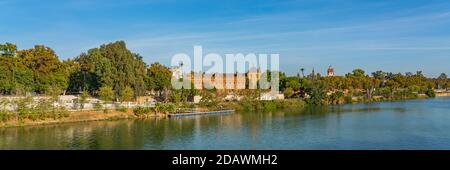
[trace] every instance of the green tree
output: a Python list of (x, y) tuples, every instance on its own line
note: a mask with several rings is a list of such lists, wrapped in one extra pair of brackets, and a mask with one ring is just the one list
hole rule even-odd
[(56, 104), (58, 104), (60, 99), (59, 95), (62, 93), (61, 87), (60, 89), (58, 86), (52, 86), (48, 88), (46, 92), (49, 97), (50, 95), (50, 101), (52, 104), (51, 103), (52, 109), (52, 113), (55, 114), (56, 114)]
[(102, 88), (101, 86), (98, 93), (101, 100), (103, 100), (104, 104), (104, 107), (106, 113), (107, 111), (107, 104), (112, 102), (115, 97), (115, 93), (112, 87), (107, 86), (103, 86)]
[(134, 91), (131, 87), (127, 86), (122, 90), (122, 93), (120, 97), (121, 102), (128, 101), (132, 101), (134, 97)]
[(17, 49), (16, 45), (11, 43), (6, 43), (4, 44), (0, 44), (0, 60), (1, 64), (0, 67), (0, 74), (3, 76), (0, 76), (0, 91), (2, 91), (5, 93), (10, 93), (15, 90), (16, 83), (15, 78), (15, 61)]
[(289, 87), (285, 89), (284, 94), (286, 98), (291, 98), (294, 94), (294, 90), (290, 87)]
[(349, 73), (345, 76), (350, 77), (352, 76), (357, 77), (362, 77), (366, 76), (365, 73), (365, 71), (361, 69), (356, 69), (351, 72), (353, 73)]
[(445, 73), (441, 73), (439, 77), (437, 79), (438, 88), (441, 89), (447, 89), (448, 85), (448, 78), (446, 74)]
[(322, 105), (327, 97), (327, 86), (324, 81), (318, 80), (313, 80), (309, 85), (307, 89), (307, 93), (310, 97), (308, 102), (311, 104), (318, 105)]
[(147, 82), (147, 86), (148, 90), (153, 90), (157, 92), (160, 99), (164, 100), (162, 101), (167, 101), (169, 93), (169, 91), (171, 87), (171, 83), (172, 73), (169, 68), (159, 63), (154, 63), (148, 68), (147, 75), (148, 77)]
[(306, 77), (305, 76), (304, 73), (305, 69), (304, 68), (300, 68), (301, 74), (302, 74), (302, 78)]
[(124, 89), (128, 86), (132, 88), (135, 96), (145, 95), (145, 90), (146, 68), (147, 66), (140, 55), (133, 53), (127, 49), (125, 42), (121, 41), (102, 45), (98, 48), (89, 49), (87, 53), (83, 53), (74, 60), (79, 63), (80, 67), (79, 71), (72, 73), (70, 77), (71, 85), (69, 89), (71, 91), (76, 92), (86, 88), (92, 92), (97, 91), (100, 87), (105, 86), (112, 87), (115, 93), (115, 96), (120, 97)]
[(80, 96), (79, 97), (80, 109), (82, 110), (84, 109), (84, 105), (87, 101), (87, 100), (89, 97), (90, 96), (88, 91), (87, 90), (83, 90)]
[(64, 64), (59, 60), (57, 55), (51, 48), (40, 45), (36, 45), (33, 49), (23, 50), (18, 51), (18, 57), (24, 65), (32, 71), (33, 79), (33, 91), (43, 94), (52, 86), (56, 86), (60, 89), (66, 89), (68, 86), (68, 79), (69, 73)]

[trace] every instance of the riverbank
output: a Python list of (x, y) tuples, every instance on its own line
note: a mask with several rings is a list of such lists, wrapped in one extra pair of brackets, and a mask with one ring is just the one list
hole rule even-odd
[(419, 100), (408, 100), (400, 102), (382, 102), (368, 105), (364, 104), (350, 104), (337, 107), (307, 107), (303, 110), (291, 110), (251, 114), (255, 112), (239, 112), (225, 116), (198, 116), (175, 119), (161, 118), (135, 119), (128, 119), (112, 121), (94, 121), (87, 123), (72, 123), (43, 126), (31, 126), (16, 128), (0, 128), (0, 149), (13, 149), (28, 150), (32, 149), (69, 150), (144, 150), (167, 149), (175, 150), (218, 149), (277, 149), (284, 150), (307, 149), (342, 149), (346, 150), (361, 149), (387, 150), (392, 149), (450, 149), (448, 128), (450, 128), (450, 109), (448, 105), (450, 98), (439, 98)]
[(436, 96), (439, 97), (450, 97), (450, 92), (444, 92), (440, 93), (436, 93)]
[[(0, 128), (5, 127), (32, 126), (38, 125), (72, 123), (77, 122), (102, 121), (108, 120), (131, 119), (158, 117), (164, 118), (171, 114), (188, 114), (192, 112), (186, 112), (181, 109), (176, 109), (176, 111), (165, 112), (160, 108), (138, 107), (136, 108), (131, 108), (123, 110), (121, 109), (112, 109), (105, 112), (104, 110), (96, 111), (76, 111), (70, 112), (64, 117), (56, 118), (34, 119), (36, 120), (28, 119), (24, 119), (17, 121), (16, 119), (0, 122)], [(266, 112), (281, 110), (303, 109), (309, 104), (303, 100), (299, 99), (286, 99), (284, 100), (260, 101), (255, 100), (227, 102), (222, 102), (210, 107), (206, 107), (197, 105), (190, 109), (196, 112), (209, 112), (225, 110), (243, 111)], [(352, 104), (372, 102), (384, 102), (404, 100), (421, 99), (430, 98), (421, 94), (413, 98), (394, 99), (380, 98), (375, 98), (369, 102), (362, 99), (353, 100), (351, 103), (344, 102), (340, 104)], [(160, 105), (164, 107), (164, 104)]]
[(283, 100), (259, 101), (257, 100), (242, 101), (236, 102), (224, 102), (219, 104), (218, 106), (222, 108), (232, 109), (238, 111), (271, 111), (283, 109), (298, 109), (302, 108), (306, 106), (306, 102), (304, 100), (298, 99), (285, 99)]
[[(130, 119), (158, 117), (166, 117), (170, 114), (188, 114), (192, 112), (211, 112), (227, 110), (240, 111), (271, 111), (283, 109), (288, 109), (303, 108), (305, 105), (305, 101), (298, 99), (288, 99), (284, 100), (262, 101), (250, 101), (228, 102), (223, 102), (211, 107), (207, 107), (199, 105), (194, 105), (194, 108), (188, 109), (192, 111), (187, 112), (182, 109), (175, 109), (174, 106), (168, 106), (174, 104), (161, 104), (154, 108), (146, 107), (140, 107), (125, 109), (111, 109), (106, 112), (104, 110), (94, 111), (78, 111), (66, 112), (65, 116), (54, 118), (49, 117), (37, 119), (23, 118), (19, 120), (12, 118), (6, 121), (0, 121), (0, 127), (9, 127), (28, 126), (52, 124), (72, 123), (77, 122), (100, 121), (107, 120)], [(13, 115), (9, 116), (13, 118)]]

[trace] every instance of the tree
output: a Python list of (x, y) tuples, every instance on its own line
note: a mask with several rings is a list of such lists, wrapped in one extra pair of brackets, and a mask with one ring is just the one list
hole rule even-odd
[(134, 97), (134, 91), (131, 87), (127, 86), (122, 90), (122, 93), (120, 97), (121, 101), (122, 102), (127, 101), (131, 101)]
[(374, 78), (381, 80), (385, 80), (386, 75), (387, 73), (380, 70), (379, 71), (373, 72), (372, 75)]
[(88, 91), (86, 89), (84, 90), (83, 91), (79, 97), (80, 109), (82, 110), (84, 109), (84, 105), (87, 101), (87, 100), (89, 97), (90, 96)]
[(61, 94), (62, 90), (57, 86), (52, 86), (50, 87), (49, 87), (47, 91), (46, 90), (48, 96), (50, 96), (50, 100), (52, 103), (52, 109), (54, 114), (56, 113), (55, 111), (56, 107), (55, 104), (59, 102), (59, 95)]
[(178, 104), (178, 103), (183, 102), (188, 102), (189, 100), (193, 100), (194, 96), (198, 95), (199, 94), (199, 90), (195, 88), (194, 87), (193, 89), (194, 85), (192, 82), (191, 85), (192, 88), (186, 89), (183, 86), (182, 89), (177, 89), (179, 90), (173, 89), (171, 95), (172, 93), (172, 101)]
[(353, 73), (349, 73), (345, 76), (348, 77), (352, 77), (350, 76), (357, 77), (362, 77), (366, 76), (365, 73), (365, 71), (361, 69), (356, 69), (351, 72)]
[(373, 79), (369, 77), (366, 78), (362, 80), (364, 81), (363, 84), (364, 88), (366, 92), (366, 100), (367, 98), (370, 102), (372, 99), (372, 97), (375, 87), (378, 87), (379, 81), (378, 79)]
[[(16, 45), (11, 43), (6, 43), (4, 44), (0, 44), (0, 57), (2, 64), (0, 67), (0, 73), (4, 75), (0, 78), (0, 83), (4, 85), (0, 85), (0, 90), (8, 91), (10, 93), (15, 90), (16, 83), (15, 80), (15, 60), (17, 49)], [(4, 67), (3, 63), (8, 63), (9, 66)], [(9, 60), (11, 61), (6, 61)]]
[(305, 77), (304, 72), (305, 70), (306, 69), (302, 68), (300, 70), (302, 74), (302, 78), (304, 78)]
[(284, 94), (286, 98), (291, 98), (294, 94), (294, 90), (290, 87), (289, 87), (285, 89)]
[(286, 84), (286, 88), (292, 88), (292, 90), (297, 91), (299, 91), (301, 87), (300, 81), (299, 78), (295, 77), (291, 77), (287, 78)]
[(158, 92), (158, 95), (163, 101), (167, 101), (168, 97), (168, 92), (171, 87), (171, 83), (172, 73), (169, 68), (157, 62), (152, 64), (151, 65), (149, 69), (148, 67), (147, 76), (148, 76), (146, 84), (147, 84), (147, 89), (149, 90), (153, 90)]
[(323, 104), (323, 100), (326, 99), (327, 95), (327, 86), (323, 81), (319, 80), (315, 80), (310, 83), (307, 89), (307, 93), (310, 97), (309, 101), (307, 101), (311, 104), (317, 105), (321, 105)]
[(447, 89), (448, 85), (448, 78), (446, 74), (445, 73), (441, 73), (439, 77), (437, 79), (438, 88), (441, 89)]
[(429, 97), (433, 98), (437, 96), (436, 95), (433, 89), (427, 89), (426, 93), (425, 94)]
[(217, 97), (219, 94), (216, 88), (212, 88), (214, 89), (204, 89), (201, 91), (201, 95), (202, 97), (200, 101), (200, 104), (207, 107), (211, 107), (216, 106), (218, 105), (220, 101), (218, 100), (221, 100)]
[[(18, 51), (18, 57), (22, 64), (26, 67), (32, 71), (33, 81), (33, 85), (32, 90), (38, 93), (44, 94), (50, 87), (55, 86), (60, 89), (66, 89), (68, 86), (68, 79), (69, 73), (64, 64), (59, 61), (58, 57), (55, 53), (51, 48), (40, 45), (36, 45), (33, 49), (23, 50)], [(23, 71), (26, 73), (26, 70)]]
[(89, 49), (87, 53), (83, 53), (74, 60), (80, 64), (80, 70), (71, 74), (71, 85), (69, 89), (70, 91), (77, 92), (86, 88), (93, 93), (103, 86), (107, 86), (112, 87), (115, 93), (115, 96), (120, 97), (126, 86), (131, 87), (135, 96), (139, 96), (144, 94), (146, 89), (145, 90), (146, 68), (147, 66), (140, 55), (133, 53), (127, 49), (125, 42), (121, 41), (102, 45), (98, 48)]
[(103, 100), (104, 104), (105, 112), (107, 111), (107, 103), (113, 102), (111, 101), (114, 99), (115, 95), (115, 93), (112, 87), (107, 86), (103, 86), (102, 88), (101, 86), (98, 93), (101, 100)]

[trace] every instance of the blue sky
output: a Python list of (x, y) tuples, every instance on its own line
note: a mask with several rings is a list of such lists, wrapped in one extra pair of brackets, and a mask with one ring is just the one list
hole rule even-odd
[(118, 40), (125, 40), (131, 50), (141, 54), (147, 63), (158, 61), (168, 65), (173, 55), (177, 53), (192, 53), (194, 45), (202, 45), (205, 52), (228, 53), (279, 53), (281, 69), (291, 75), (296, 74), (301, 66), (309, 72), (313, 68), (324, 74), (329, 64), (334, 66), (338, 74), (342, 75), (356, 68), (362, 68), (369, 73), (380, 69), (395, 72), (403, 72), (421, 70), (428, 76), (436, 76), (442, 72), (450, 74), (450, 0), (331, 0), (293, 0), (289, 1), (273, 0), (229, 0), (225, 1), (185, 0), (137, 0), (129, 1), (121, 0), (0, 0), (0, 42), (14, 42), (22, 49), (31, 47), (36, 44), (44, 44), (51, 47), (64, 59), (74, 57), (90, 48), (106, 43)]

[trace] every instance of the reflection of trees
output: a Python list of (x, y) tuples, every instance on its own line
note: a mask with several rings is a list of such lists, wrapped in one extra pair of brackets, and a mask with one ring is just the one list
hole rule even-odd
[(112, 122), (104, 121), (99, 122), (81, 123), (74, 124), (54, 125), (30, 127), (0, 129), (0, 149), (135, 149), (142, 148), (143, 144), (142, 135), (142, 128), (136, 128), (132, 122), (128, 121), (116, 121)]
[[(246, 141), (250, 147), (260, 145), (263, 140), (272, 140), (266, 136), (274, 135), (273, 133), (297, 133), (298, 129), (312, 125), (307, 123), (314, 123), (314, 127), (319, 124), (328, 125), (327, 121), (334, 121), (339, 118), (340, 113), (359, 112), (363, 113), (378, 112), (385, 110), (389, 110), (399, 112), (404, 112), (405, 108), (387, 107), (382, 107), (376, 104), (366, 105), (350, 105), (326, 107), (324, 106), (314, 106), (306, 107), (301, 110), (291, 110), (279, 111), (271, 113), (256, 113), (252, 112), (244, 113), (236, 113), (229, 115), (222, 115), (200, 116), (164, 119), (127, 120), (64, 124), (58, 125), (34, 126), (15, 128), (4, 128), (0, 129), (0, 149), (193, 149), (189, 147), (208, 145), (214, 145), (214, 142), (223, 144), (223, 140), (230, 140), (227, 138), (232, 137), (232, 141)], [(302, 121), (302, 119), (317, 119), (318, 121)], [(239, 137), (244, 139), (234, 139), (234, 137)], [(227, 144), (224, 146), (233, 146), (233, 144)], [(326, 116), (330, 118), (327, 119), (321, 119)], [(328, 116), (333, 114), (337, 116)]]

